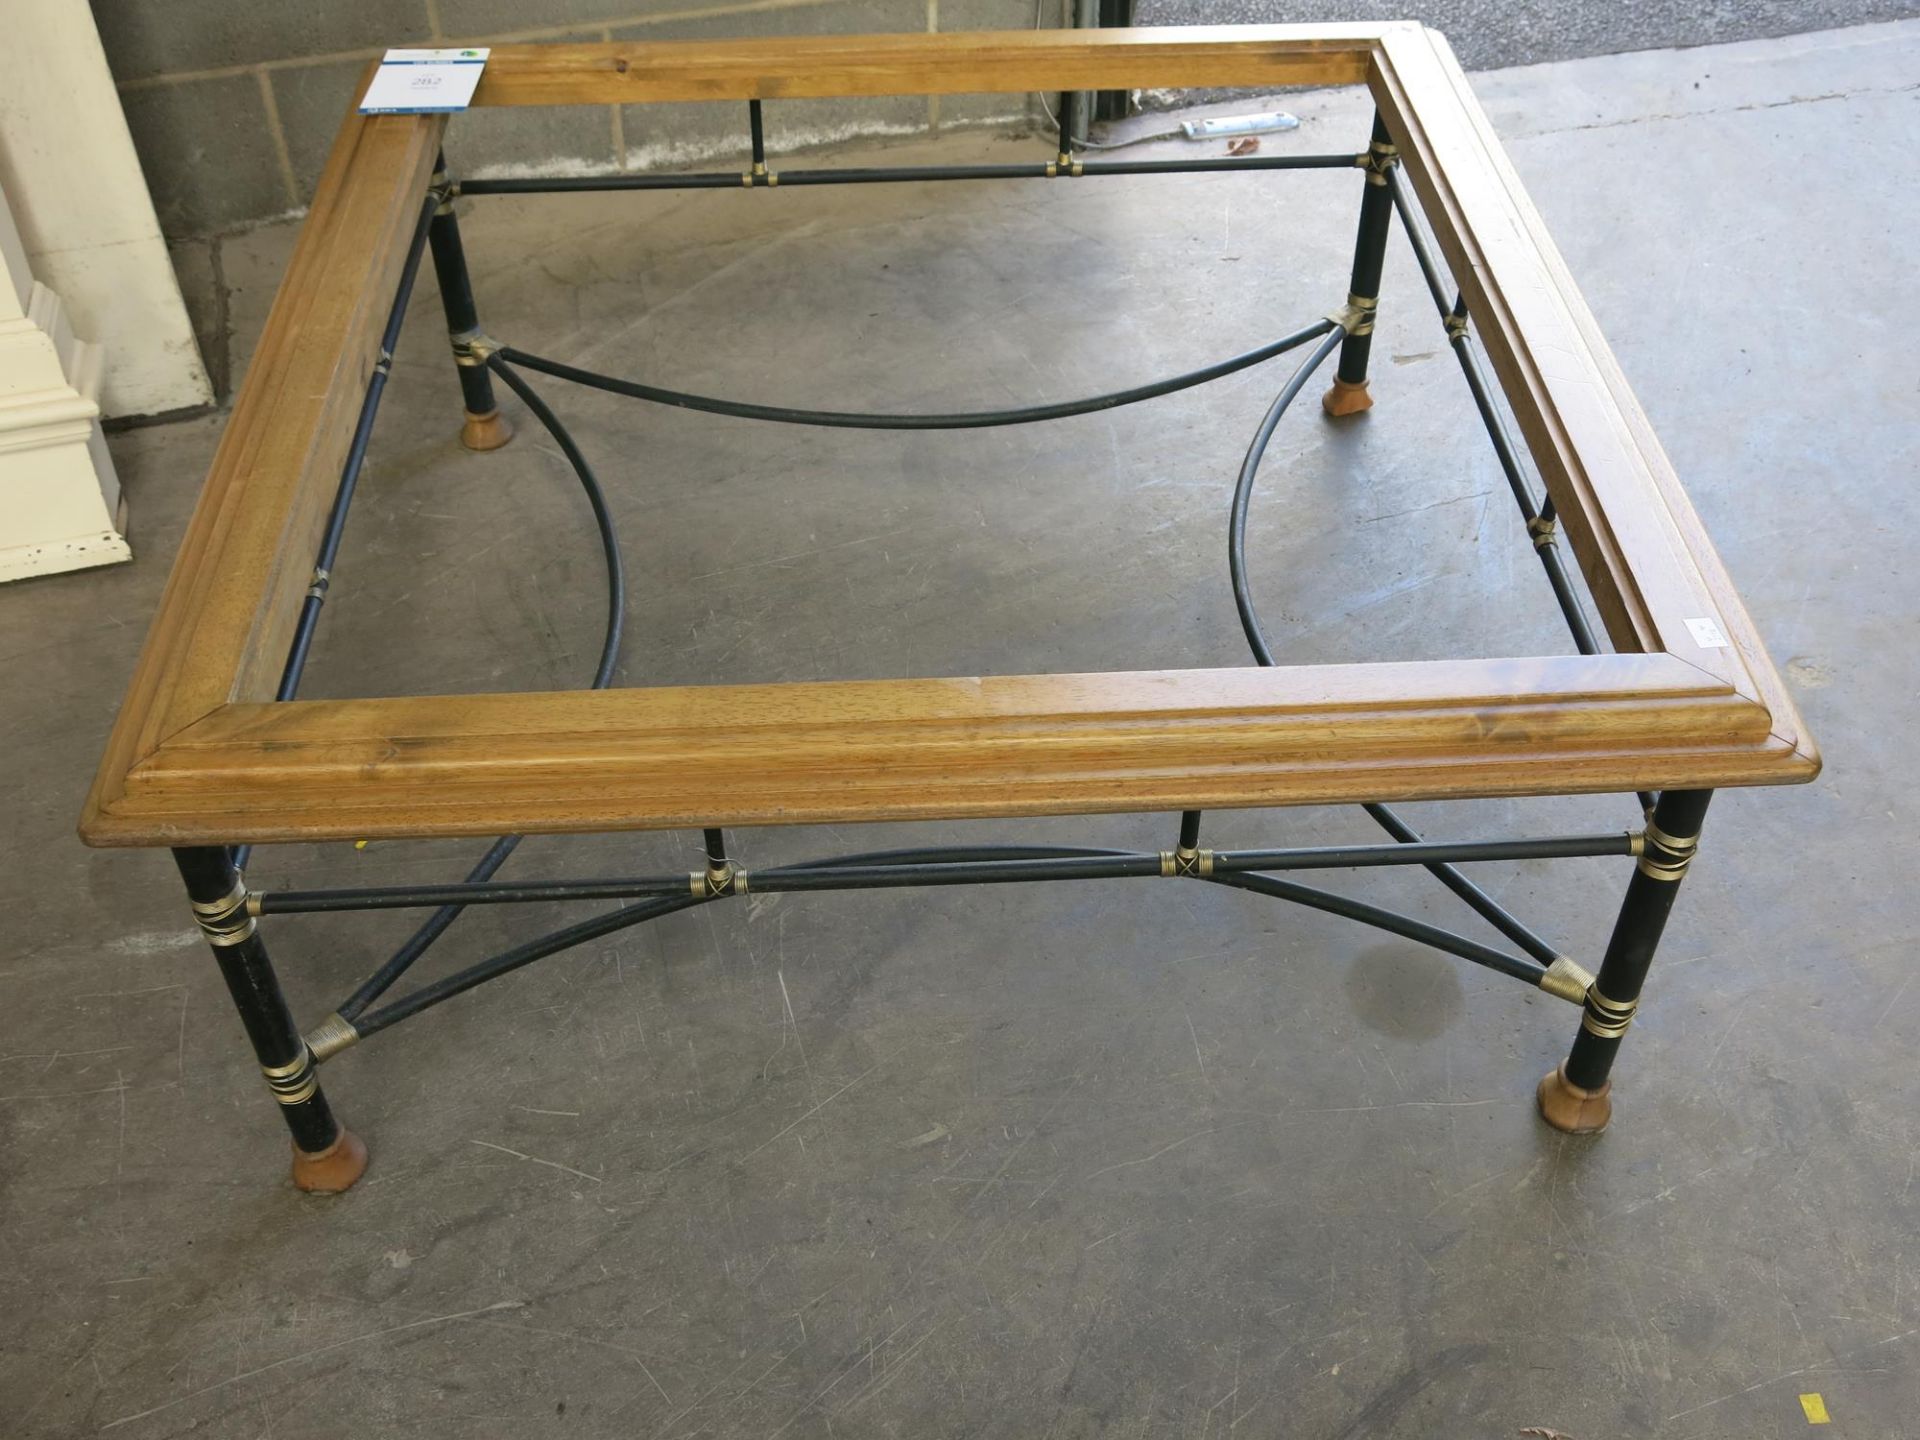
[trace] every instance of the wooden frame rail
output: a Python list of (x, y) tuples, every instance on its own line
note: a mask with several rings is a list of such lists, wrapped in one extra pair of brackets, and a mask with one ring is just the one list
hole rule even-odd
[(1767, 784), (1811, 779), (1818, 755), (1658, 442), (1441, 36), (1413, 24), (831, 37), (724, 42), (496, 47), (476, 104), (562, 104), (1210, 85), (1367, 84), (1568, 535), (1617, 654), (1321, 667), (973, 678), (274, 703), (275, 689), (362, 393), (380, 358), (380, 327), (428, 189), (444, 122), (431, 116), (347, 116), (223, 439), (84, 812), (81, 835), (93, 845), (165, 845), (1060, 813)]

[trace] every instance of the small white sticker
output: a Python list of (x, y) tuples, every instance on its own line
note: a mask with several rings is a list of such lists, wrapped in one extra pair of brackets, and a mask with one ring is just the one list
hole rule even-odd
[(1730, 643), (1714, 619), (1710, 618), (1692, 618), (1685, 622), (1696, 644), (1703, 648), (1727, 648)]
[(467, 109), (491, 51), (488, 47), (453, 49), (388, 49), (358, 108), (362, 114), (451, 113)]

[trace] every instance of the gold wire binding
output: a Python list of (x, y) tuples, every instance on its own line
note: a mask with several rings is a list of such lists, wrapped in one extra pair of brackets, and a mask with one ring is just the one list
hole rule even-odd
[(1540, 516), (1535, 516), (1527, 522), (1527, 531), (1532, 536), (1534, 545), (1537, 550), (1542, 550), (1557, 543), (1557, 521)]
[(1637, 868), (1650, 879), (1676, 884), (1683, 878), (1697, 850), (1699, 837), (1674, 837), (1661, 830), (1649, 819), (1645, 826), (1643, 847)]
[(742, 895), (748, 892), (748, 875), (745, 869), (729, 861), (725, 865), (690, 872), (690, 893), (698, 898), (709, 899), (732, 895)]
[(1668, 851), (1678, 853), (1695, 851), (1699, 843), (1699, 835), (1682, 838), (1673, 836), (1662, 830), (1650, 820), (1645, 825), (1644, 837), (1648, 842)]
[(1209, 849), (1181, 849), (1160, 851), (1161, 871), (1162, 877), (1195, 878), (1211, 876), (1214, 868), (1214, 852)]
[(433, 172), (428, 190), (428, 195), (439, 197), (435, 209), (435, 215), (449, 215), (453, 213), (452, 199), (458, 194), (458, 185), (450, 183), (446, 170), (442, 168)]
[(1326, 317), (1342, 327), (1348, 337), (1368, 335), (1373, 331), (1375, 315), (1379, 301), (1377, 297), (1363, 297), (1350, 292), (1344, 306), (1329, 313)]
[(1045, 167), (1045, 174), (1046, 178), (1055, 178), (1058, 170), (1058, 163), (1055, 161), (1048, 161)]
[(501, 344), (476, 327), (471, 330), (450, 335), (450, 342), (457, 365), (465, 367), (484, 366), (489, 355), (502, 348)]
[(318, 1081), (312, 1065), (312, 1055), (305, 1042), (301, 1040), (301, 1053), (295, 1060), (276, 1066), (261, 1065), (261, 1069), (274, 1096), (283, 1105), (300, 1104), (312, 1098), (318, 1089)]
[(1083, 176), (1083, 163), (1077, 160), (1072, 163), (1070, 170), (1070, 175), (1077, 178)]
[(1445, 329), (1450, 341), (1457, 341), (1465, 339), (1469, 332), (1469, 317), (1464, 314), (1449, 313), (1444, 321)]
[(1540, 978), (1539, 989), (1577, 1005), (1582, 1004), (1589, 989), (1594, 982), (1594, 977), (1569, 957), (1563, 955), (1555, 958)]
[(1596, 983), (1588, 986), (1584, 999), (1585, 1009), (1581, 1028), (1601, 1039), (1617, 1039), (1624, 1035), (1632, 1022), (1639, 1003), (1638, 999), (1623, 1002), (1612, 1000), (1599, 991)]
[(357, 1043), (361, 1037), (356, 1027), (337, 1012), (328, 1015), (305, 1036), (305, 1042), (316, 1065), (335, 1054)]
[(317, 599), (324, 599), (330, 580), (330, 573), (326, 568), (316, 567), (313, 573), (307, 593), (309, 597)]
[(1370, 185), (1386, 186), (1387, 174), (1398, 162), (1397, 148), (1389, 142), (1373, 142), (1365, 156), (1359, 157), (1358, 163), (1364, 166), (1368, 173), (1366, 182)]
[(253, 936), (256, 927), (244, 878), (236, 874), (234, 885), (226, 896), (214, 901), (191, 901), (196, 921), (209, 943), (215, 946), (238, 945)]
[(375, 374), (390, 374), (393, 358), (392, 353), (383, 347), (373, 368)]

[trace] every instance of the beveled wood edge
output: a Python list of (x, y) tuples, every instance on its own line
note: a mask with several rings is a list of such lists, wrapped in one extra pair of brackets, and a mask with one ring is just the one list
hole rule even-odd
[(445, 125), (442, 116), (361, 117), (350, 104), (184, 535), (89, 795), (87, 814), (118, 792), (129, 769), (182, 730), (231, 701), (272, 697), (311, 568), (317, 540), (377, 351), (379, 337)]
[[(361, 117), (349, 110), (269, 322), (270, 333), (285, 311), (288, 330), (311, 344), (305, 321), (315, 289), (330, 263), (360, 245), (388, 269), (383, 286), (365, 282), (332, 356), (323, 406), (310, 423), (308, 446), (297, 474), (276, 487), (286, 498), (274, 544), (251, 564), (264, 583), (243, 611), (230, 595), (216, 606), (206, 579), (237, 547), (235, 510), (257, 530), (263, 521), (258, 478), (249, 467), (258, 446), (284, 436), (260, 435), (243, 419), (261, 424), (290, 383), (285, 367), (251, 369), (174, 569), (132, 686), (85, 807), (80, 830), (89, 845), (149, 845), (263, 840), (661, 827), (706, 823), (799, 823), (810, 820), (899, 819), (986, 814), (1048, 814), (1137, 809), (1318, 803), (1346, 799), (1403, 799), (1610, 790), (1679, 785), (1743, 785), (1803, 781), (1818, 773), (1820, 761), (1755, 631), (1614, 361), (1463, 81), (1443, 39), (1415, 24), (1368, 27), (1261, 27), (1256, 43), (1270, 47), (1310, 30), (1301, 52), (1317, 65), (1335, 57), (1363, 56), (1361, 69), (1391, 122), (1401, 125), (1409, 171), (1434, 231), (1476, 304), (1476, 319), (1503, 349), (1494, 368), (1515, 407), (1532, 446), (1541, 435), (1550, 462), (1563, 440), (1551, 390), (1527, 364), (1512, 315), (1486, 281), (1487, 267), (1476, 268), (1476, 218), (1500, 223), (1502, 205), (1527, 231), (1591, 368), (1584, 379), (1598, 382), (1612, 409), (1605, 419), (1638, 462), (1638, 504), (1645, 505), (1675, 540), (1665, 555), (1633, 556), (1612, 529), (1608, 511), (1593, 487), (1566, 478), (1579, 470), (1561, 465), (1548, 475), (1573, 541), (1605, 610), (1611, 598), (1616, 643), (1667, 639), (1680, 617), (1645, 605), (1649, 579), (1675, 589), (1726, 629), (1736, 652), (1723, 658), (1699, 654), (1569, 657), (1533, 663), (1601, 670), (1626, 659), (1669, 661), (1660, 683), (1636, 695), (1610, 695), (1602, 707), (1620, 740), (1633, 736), (1639, 749), (1557, 749), (1517, 735), (1481, 735), (1471, 746), (1410, 757), (1396, 750), (1397, 739), (1369, 758), (1366, 741), (1393, 733), (1384, 717), (1405, 706), (1395, 687), (1406, 676), (1450, 674), (1471, 693), (1471, 678), (1510, 661), (1440, 661), (1388, 667), (1330, 667), (1344, 671), (1395, 671), (1375, 698), (1373, 719), (1352, 715), (1354, 742), (1335, 747), (1344, 755), (1338, 766), (1266, 759), (1255, 776), (1245, 765), (1221, 765), (1200, 754), (1150, 773), (1122, 765), (1103, 778), (1006, 776), (997, 791), (986, 775), (953, 784), (947, 799), (908, 798), (841, 809), (819, 796), (772, 814), (738, 799), (722, 804), (719, 787), (710, 794), (719, 809), (647, 809), (645, 795), (619, 797), (598, 807), (530, 797), (508, 804), (464, 808), (451, 817), (417, 786), (398, 786), (391, 775), (363, 764), (344, 772), (320, 763), (313, 774), (328, 774), (325, 796), (304, 795), (298, 766), (287, 757), (328, 744), (338, 727), (366, 726), (356, 737), (362, 745), (391, 748), (394, 739), (380, 728), (389, 720), (423, 706), (448, 718), (446, 734), (457, 734), (460, 713), (511, 713), (516, 732), (561, 747), (574, 732), (552, 727), (542, 711), (588, 704), (611, 711), (645, 691), (302, 703), (278, 708), (260, 704), (270, 694), (271, 638), (287, 634), (300, 588), (287, 577), (304, 580), (297, 542), (317, 523), (329, 457), (335, 470), (353, 415), (336, 397), (359, 392), (373, 359), (364, 335), (372, 295), (389, 294), (406, 234), (395, 227), (413, 216), (441, 129), (441, 117)], [(1008, 41), (1023, 51), (1022, 64), (1055, 66), (1047, 83), (1021, 69), (997, 73), (1019, 77), (1005, 89), (1075, 86), (1104, 89), (1155, 82), (1133, 78), (1133, 68), (1170, 31), (1147, 32), (1015, 32), (974, 36), (976, 42)], [(868, 48), (893, 54), (893, 61), (834, 85), (860, 82), (866, 89), (784, 90), (784, 94), (894, 93), (907, 54), (923, 57), (954, 39), (950, 36), (817, 37), (845, 57)], [(223, 736), (237, 745), (221, 775), (239, 796), (223, 807), (201, 801), (184, 807), (172, 787), (217, 756)], [(1463, 177), (1444, 168), (1419, 129), (1436, 116), (1454, 127), (1453, 149), (1482, 155), (1469, 179), (1481, 181), (1480, 193), (1462, 205), (1451, 187)], [(805, 65), (799, 48), (784, 41), (691, 44), (675, 47), (681, 61), (694, 51), (724, 51), (736, 73), (756, 46), (760, 55), (745, 68)], [(1507, 718), (1591, 699), (1592, 684), (1558, 669), (1556, 685), (1508, 697)], [(1711, 708), (1719, 739), (1670, 735), (1678, 714), (1671, 701), (1680, 695), (1718, 699)], [(339, 219), (353, 203), (379, 194), (382, 183), (389, 186), (372, 242)], [(1120, 672), (1104, 677), (1006, 677), (1044, 687), (1154, 679), (1148, 672)], [(232, 625), (244, 612), (246, 640), (238, 651), (209, 643), (208, 621)], [(536, 756), (506, 763), (480, 761), (497, 779), (513, 769), (551, 779), (554, 771)], [(1095, 733), (1081, 720), (1052, 733), (1038, 749), (1091, 742)], [(1217, 66), (1226, 30), (1178, 31), (1176, 37), (1206, 34), (1196, 50)], [(1129, 713), (1126, 724), (1168, 723), (1181, 708), (1162, 706)], [(250, 752), (234, 738), (264, 723), (278, 732), (272, 746), (258, 745)], [(1101, 57), (1059, 75), (1060, 52), (1083, 45)], [(1242, 737), (1275, 720), (1271, 706), (1256, 716), (1241, 715)], [(1177, 677), (1240, 673), (1300, 677), (1319, 672), (1279, 670), (1262, 672), (1167, 672)], [(375, 135), (404, 142), (380, 157), (362, 143)], [(892, 681), (896, 702), (911, 699), (914, 687), (935, 682)], [(957, 89), (974, 88), (955, 69), (934, 78)], [(783, 702), (832, 686), (787, 686)], [(165, 663), (174, 652), (192, 651), (186, 670)], [(634, 47), (550, 47), (629, 54)], [(976, 44), (969, 63), (978, 66), (994, 46)], [(693, 688), (713, 696), (757, 687)], [(428, 807), (410, 819), (395, 817), (409, 805)], [(605, 774), (594, 775), (594, 789), (611, 794)], [(955, 680), (948, 685), (994, 685), (1005, 681)], [(278, 810), (278, 821), (250, 812), (259, 807)], [(1451, 708), (1480, 703), (1456, 695)], [(299, 733), (311, 721), (321, 728), (310, 736)], [(388, 804), (405, 790), (412, 799)], [(495, 74), (512, 77), (512, 64)], [(224, 679), (224, 696), (212, 698)]]
[(1406, 21), (1383, 24), (1175, 27), (1082, 31), (1050, 29), (858, 35), (782, 36), (706, 41), (638, 41), (494, 46), (473, 100), (475, 106), (597, 104), (1046, 91), (1063, 89), (1350, 84), (1364, 81), (1371, 49)]
[[(1577, 287), (1551, 233), (1529, 197), (1443, 33), (1425, 29), (1389, 36), (1382, 47), (1388, 63), (1415, 47), (1425, 45), (1453, 91), (1455, 102), (1479, 135), (1491, 171), (1500, 176), (1531, 241), (1545, 263), (1556, 289), (1564, 296), (1592, 366), (1605, 385), (1633, 451), (1641, 458), (1644, 476), (1655, 487), (1661, 504), (1648, 508), (1671, 522), (1670, 542), (1676, 544), (1711, 601), (1711, 614), (1732, 642), (1740, 667), (1714, 666), (1715, 653), (1695, 645), (1681, 615), (1655, 607), (1650, 648), (1665, 649), (1728, 679), (1740, 693), (1756, 700), (1771, 712), (1775, 736), (1804, 753), (1817, 774), (1820, 756), (1785, 683), (1604, 334)], [(1576, 548), (1577, 556), (1597, 555), (1596, 547)], [(1377, 74), (1372, 84), (1378, 97), (1382, 78)]]
[(1802, 758), (1771, 735), (1767, 713), (1675, 656), (1627, 654), (1303, 667), (731, 686), (235, 705), (210, 715), (137, 766), (121, 799), (88, 818), (92, 844), (154, 844), (672, 828), (703, 824), (777, 824), (1079, 813), (1630, 790), (1646, 786), (1784, 783), (1805, 777)]

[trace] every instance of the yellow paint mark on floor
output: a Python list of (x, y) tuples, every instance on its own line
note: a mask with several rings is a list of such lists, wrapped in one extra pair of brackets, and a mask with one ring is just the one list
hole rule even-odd
[(1798, 1396), (1801, 1406), (1809, 1424), (1822, 1425), (1830, 1423), (1830, 1416), (1825, 1405), (1823, 1397), (1818, 1393), (1805, 1393)]

